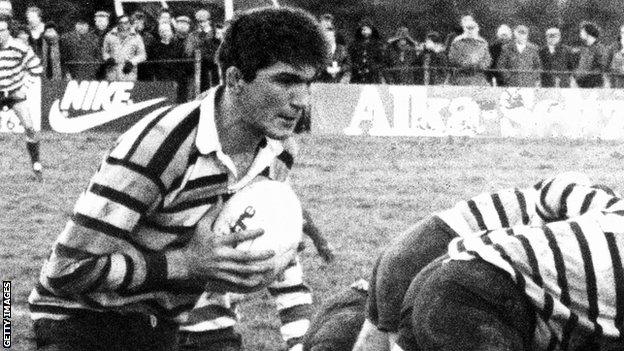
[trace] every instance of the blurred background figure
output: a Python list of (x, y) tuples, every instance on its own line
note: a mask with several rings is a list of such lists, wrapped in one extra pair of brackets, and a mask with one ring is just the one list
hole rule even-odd
[(498, 27), (496, 35), (496, 39), (494, 43), (489, 46), (490, 55), (492, 60), (490, 67), (491, 69), (487, 74), (487, 78), (491, 85), (496, 86), (505, 86), (504, 76), (496, 69), (502, 50), (503, 46), (507, 44), (511, 41), (512, 37), (512, 30), (507, 24), (503, 24)]
[(451, 84), (458, 85), (469, 85), (484, 86), (489, 84), (485, 76), (485, 70), (491, 66), (491, 58), (487, 41), (479, 35), (479, 27), (477, 23), (471, 15), (466, 15), (461, 18), (461, 25), (463, 33), (452, 40), (449, 51), (449, 65), (454, 67), (451, 77)]
[(97, 68), (101, 59), (101, 47), (98, 45), (99, 39), (95, 33), (90, 31), (90, 27), (86, 18), (78, 17), (75, 22), (74, 30), (63, 34), (60, 39), (60, 50), (62, 66), (65, 78), (69, 80), (95, 80)]
[(130, 23), (130, 19), (127, 15), (123, 15), (118, 18), (117, 26), (106, 35), (103, 46), (102, 53), (107, 69), (106, 79), (110, 81), (137, 81), (137, 65), (146, 60), (146, 54), (144, 44), (141, 36), (134, 31)]
[(94, 34), (100, 39), (98, 44), (101, 49), (106, 35), (110, 30), (110, 13), (106, 11), (97, 11), (94, 15)]
[(181, 102), (185, 99), (187, 90), (186, 84), (187, 78), (190, 74), (188, 65), (181, 64), (179, 60), (185, 59), (184, 47), (182, 42), (175, 36), (172, 24), (163, 22), (158, 25), (158, 35), (156, 40), (147, 49), (147, 55), (151, 61), (169, 61), (167, 62), (154, 62), (146, 63), (147, 71), (150, 73), (149, 80), (162, 81), (175, 81), (178, 85), (178, 101)]
[(162, 8), (158, 17), (158, 24), (163, 23), (173, 23), (173, 17), (171, 13), (168, 9)]
[(368, 84), (380, 84), (382, 81), (382, 71), (384, 67), (384, 44), (380, 34), (376, 27), (369, 21), (365, 20), (357, 26), (354, 35), (354, 40), (349, 49), (349, 54), (352, 66), (351, 75), (351, 83)]
[[(541, 48), (539, 52), (542, 65), (544, 71), (541, 75), (541, 87), (559, 87), (566, 88), (570, 87), (570, 81), (571, 75), (570, 71), (574, 70), (575, 66), (574, 54), (569, 46), (561, 43), (561, 32), (559, 28), (553, 27), (546, 30), (545, 34), (546, 40), (546, 45)], [(555, 72), (548, 71), (559, 71), (559, 73)], [(563, 72), (568, 71), (567, 74)]]
[[(134, 11), (130, 17), (133, 30), (139, 35), (143, 41), (146, 50), (155, 42), (155, 38), (147, 27), (146, 20), (147, 22), (146, 14), (142, 11)], [(144, 62), (138, 64), (137, 69), (137, 79), (141, 81), (149, 80), (152, 75), (151, 72), (148, 72), (148, 68)]]
[(424, 44), (424, 51), (419, 56), (417, 65), (423, 68), (423, 83), (430, 85), (438, 85), (446, 83), (448, 75), (448, 69), (447, 71), (448, 62), (445, 49), (443, 37), (437, 31), (432, 31), (427, 33)]
[(624, 88), (624, 26), (621, 26), (619, 32), (617, 39), (608, 49), (609, 55), (609, 65), (608, 69), (612, 88)]
[(15, 38), (21, 41), (27, 45), (30, 45), (29, 41), (30, 37), (29, 32), (27, 26), (20, 24), (14, 27), (13, 26), (12, 32)]
[(596, 24), (589, 22), (583, 22), (580, 27), (579, 36), (586, 46), (581, 49), (579, 62), (574, 77), (578, 86), (582, 88), (598, 88), (603, 87), (604, 83), (603, 75), (607, 67), (607, 54), (606, 49), (603, 44), (598, 41), (601, 34), (600, 30)]
[(45, 30), (45, 24), (42, 19), (43, 15), (41, 9), (37, 7), (33, 6), (28, 8), (27, 9), (25, 15), (26, 15), (27, 25), (30, 37), (29, 40), (30, 45), (37, 56), (41, 58), (42, 57), (43, 43), (43, 34)]
[(185, 52), (188, 57), (193, 58), (196, 50), (200, 50), (202, 62), (201, 67), (200, 92), (202, 92), (211, 87), (219, 84), (219, 77), (218, 68), (215, 61), (215, 53), (221, 42), (216, 38), (210, 12), (206, 9), (201, 9), (195, 12), (195, 20), (196, 26), (195, 30), (190, 33), (186, 41), (185, 48)]
[(55, 22), (50, 21), (44, 25), (44, 31), (42, 35), (42, 52), (40, 57), (43, 70), (42, 77), (52, 80), (58, 80), (62, 79), (61, 59), (60, 52), (59, 41), (60, 39)]
[[(411, 36), (407, 27), (400, 27), (396, 32), (395, 36), (389, 39), (386, 51), (386, 56), (388, 68), (385, 72), (384, 76), (388, 84), (410, 85), (417, 84), (422, 84), (422, 67), (416, 67), (418, 54), (416, 50), (417, 42)], [(417, 82), (417, 77), (421, 78)]]
[(183, 15), (176, 17), (174, 29), (175, 37), (183, 42), (187, 39), (191, 29), (191, 18), (185, 15)]
[(11, 16), (13, 16), (13, 9), (12, 4), (10, 0), (0, 0), (0, 14)]
[(529, 31), (528, 27), (524, 25), (519, 25), (514, 28), (514, 36), (513, 41), (503, 46), (497, 67), (501, 72), (504, 77), (505, 84), (508, 86), (521, 87), (534, 87), (538, 86), (540, 79), (541, 62), (539, 55), (538, 47), (534, 44), (528, 41)]
[(321, 18), (320, 23), (328, 42), (330, 43), (331, 57), (330, 61), (324, 71), (320, 71), (318, 80), (321, 82), (332, 83), (348, 83), (350, 79), (350, 60), (347, 49), (343, 44), (338, 43), (336, 29), (333, 23), (333, 16), (331, 21)]

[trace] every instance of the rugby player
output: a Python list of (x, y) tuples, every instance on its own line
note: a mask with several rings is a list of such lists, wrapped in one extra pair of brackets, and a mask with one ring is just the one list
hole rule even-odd
[[(240, 348), (240, 337), (233, 330), (235, 312), (223, 291), (243, 293), (269, 286), (285, 319), (282, 331), (290, 347), (296, 348), (309, 323), (306, 317), (311, 303), (310, 291), (301, 280), (301, 268), (298, 262), (284, 272), (282, 281), (274, 281), (273, 251), (250, 252), (233, 249), (236, 243), (262, 235), (261, 230), (245, 231), (217, 238), (208, 229), (222, 202), (259, 176), (285, 181), (294, 161), (295, 146), (291, 137), (296, 125), (310, 102), (310, 84), (328, 57), (328, 46), (315, 18), (300, 10), (282, 7), (258, 9), (242, 13), (229, 25), (217, 56), (224, 84), (208, 91), (204, 99), (158, 110), (147, 116), (119, 138), (78, 200), (72, 217), (56, 241), (29, 300), (38, 347), (68, 350), (174, 350), (182, 343), (186, 349), (234, 350)], [(180, 338), (179, 327), (186, 331)], [(198, 300), (205, 291), (206, 298)]]
[[(353, 350), (387, 349), (392, 343), (405, 350), (499, 349), (551, 349), (569, 343), (572, 334), (576, 343), (587, 342), (580, 334), (588, 333), (601, 342), (617, 338), (616, 298), (621, 301), (623, 291), (616, 292), (616, 286), (621, 286), (621, 260), (617, 250), (624, 244), (621, 234), (601, 234), (587, 223), (614, 223), (618, 221), (619, 199), (609, 188), (590, 186), (588, 177), (567, 173), (541, 182), (529, 189), (510, 189), (491, 194), (482, 194), (423, 220), (404, 234), (381, 254), (373, 273), (367, 311), (367, 319)], [(596, 283), (589, 272), (594, 268), (586, 255), (603, 258), (595, 271), (607, 276), (603, 284), (598, 283), (599, 299), (595, 299)], [(503, 323), (492, 310), (501, 311), (508, 306)], [(544, 305), (545, 301), (554, 303), (553, 311)], [(506, 306), (487, 304), (501, 301), (510, 304)], [(453, 262), (442, 258), (448, 251)], [(568, 332), (562, 334), (562, 323)], [(514, 317), (517, 323), (509, 323)]]
[(12, 16), (2, 13), (0, 17), (0, 109), (6, 108), (13, 111), (25, 129), (26, 145), (30, 157), (32, 169), (37, 180), (42, 180), (42, 165), (39, 158), (39, 142), (30, 117), (29, 109), (26, 102), (28, 85), (31, 84), (32, 78), (42, 75), (43, 71), (39, 58), (35, 55), (31, 47), (12, 37), (11, 31)]

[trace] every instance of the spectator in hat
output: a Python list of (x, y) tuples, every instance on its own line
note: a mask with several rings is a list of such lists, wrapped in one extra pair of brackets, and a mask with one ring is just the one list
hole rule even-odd
[(110, 30), (110, 13), (106, 11), (97, 11), (94, 16), (94, 34), (98, 37), (99, 41), (98, 44), (101, 49), (104, 41), (105, 36), (107, 35)]
[(42, 35), (42, 53), (40, 57), (43, 69), (43, 73), (42, 77), (52, 80), (58, 80), (62, 79), (61, 58), (59, 44), (59, 34), (57, 30), (55, 22), (50, 21), (45, 24), (44, 31)]
[(514, 30), (514, 37), (513, 41), (503, 46), (497, 67), (502, 72), (506, 86), (525, 87), (534, 87), (538, 86), (540, 80), (541, 62), (538, 47), (534, 44), (528, 41), (529, 31), (528, 27), (524, 25), (517, 25)]
[(349, 48), (349, 54), (352, 66), (351, 83), (362, 84), (378, 84), (382, 83), (382, 71), (385, 65), (384, 48), (384, 43), (378, 30), (370, 21), (364, 19), (356, 28), (354, 35), (355, 40)]
[(323, 20), (321, 17), (320, 25), (327, 40), (330, 44), (331, 57), (324, 71), (320, 71), (318, 79), (320, 82), (333, 83), (348, 83), (350, 76), (350, 70), (351, 68), (349, 56), (346, 46), (338, 43), (336, 29), (331, 21)]
[(74, 30), (63, 34), (60, 39), (60, 50), (62, 67), (65, 77), (69, 80), (95, 80), (97, 68), (102, 59), (101, 54), (101, 48), (98, 43), (99, 39), (95, 33), (90, 31), (89, 25), (87, 20), (83, 18), (79, 18), (75, 21)]
[(611, 57), (609, 68), (610, 77), (611, 81), (611, 86), (614, 88), (624, 88), (624, 26), (621, 26), (617, 41), (610, 47), (611, 53)]
[(503, 24), (498, 27), (496, 37), (496, 41), (489, 46), (490, 55), (492, 59), (492, 62), (490, 68), (492, 69), (486, 74), (487, 78), (491, 85), (496, 86), (506, 86), (503, 74), (497, 70), (497, 67), (500, 56), (501, 55), (503, 46), (511, 42), (512, 38), (512, 30), (507, 24)]
[(598, 41), (600, 37), (600, 30), (596, 24), (589, 22), (583, 22), (580, 27), (580, 38), (586, 45), (581, 51), (579, 62), (574, 75), (577, 85), (582, 88), (595, 88), (602, 87), (604, 83), (603, 75), (606, 71), (608, 66), (607, 61), (608, 57), (605, 46)]
[(541, 77), (541, 87), (557, 87), (568, 88), (570, 85), (571, 74), (569, 72), (575, 69), (574, 54), (570, 47), (561, 43), (561, 33), (559, 28), (553, 27), (546, 30), (545, 34), (546, 38), (546, 45), (541, 48), (539, 52), (543, 70)]
[(174, 30), (176, 38), (177, 38), (183, 42), (187, 39), (191, 29), (191, 18), (185, 15), (182, 15), (177, 17), (176, 16)]
[(451, 84), (458, 85), (473, 85), (484, 86), (489, 85), (485, 76), (485, 70), (491, 66), (491, 58), (487, 41), (479, 35), (479, 26), (472, 15), (466, 15), (461, 18), (461, 25), (463, 33), (452, 40), (449, 51), (449, 66), (454, 67), (450, 80)]
[(29, 39), (30, 46), (32, 47), (34, 52), (38, 57), (42, 57), (43, 43), (43, 34), (45, 30), (45, 24), (42, 19), (42, 10), (35, 6), (26, 8), (26, 15), (27, 25), (29, 33), (30, 38)]
[(201, 67), (200, 90), (204, 91), (213, 86), (219, 84), (219, 75), (217, 66), (215, 62), (215, 54), (220, 42), (216, 37), (214, 28), (211, 19), (211, 15), (209, 11), (205, 9), (200, 9), (195, 14), (196, 29), (189, 34), (185, 44), (185, 52), (188, 57), (194, 57), (196, 51), (200, 50), (201, 56)]
[(448, 65), (447, 57), (445, 52), (444, 39), (437, 31), (432, 31), (427, 33), (424, 44), (424, 49), (417, 61), (417, 66), (423, 67), (423, 83), (430, 85), (438, 85), (443, 84), (447, 81), (448, 72), (446, 68)]
[(110, 31), (105, 37), (102, 51), (103, 59), (106, 63), (107, 68), (106, 79), (110, 81), (137, 81), (137, 65), (146, 60), (146, 56), (144, 44), (140, 35), (135, 32), (130, 23), (130, 19), (127, 15), (123, 15), (118, 18), (117, 26)]
[[(407, 27), (400, 27), (397, 31), (394, 37), (389, 39), (386, 51), (386, 56), (388, 68), (385, 71), (385, 78), (387, 83), (401, 85), (411, 85), (416, 84), (416, 77), (422, 77), (422, 71), (415, 69), (418, 53), (416, 49), (417, 42), (411, 36)], [(422, 78), (417, 82), (422, 84)]]
[[(146, 27), (146, 14), (142, 11), (134, 11), (130, 17), (133, 29), (137, 34), (141, 36), (146, 50), (155, 42), (155, 38)], [(137, 69), (137, 79), (141, 81), (145, 81), (150, 79), (152, 75), (149, 71), (149, 67), (147, 67), (145, 62), (143, 62), (138, 64)], [(147, 56), (150, 60), (149, 56)]]

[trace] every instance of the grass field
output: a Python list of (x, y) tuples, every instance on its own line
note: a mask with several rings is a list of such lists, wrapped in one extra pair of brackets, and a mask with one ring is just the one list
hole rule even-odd
[[(378, 252), (400, 231), (427, 214), (450, 205), (455, 201), (488, 190), (511, 186), (529, 186), (542, 177), (564, 170), (585, 171), (593, 180), (622, 189), (619, 179), (624, 179), (624, 145), (613, 142), (554, 140), (492, 140), (476, 139), (355, 137), (301, 136), (301, 153), (294, 168), (293, 183), (302, 200), (334, 249), (338, 259), (330, 265), (324, 264), (309, 242), (303, 258), (308, 282), (315, 292), (317, 304), (360, 277), (367, 277)], [(32, 181), (23, 140), (18, 135), (0, 135), (0, 279), (13, 281), (13, 350), (34, 350), (26, 300), (53, 241), (64, 225), (76, 199), (96, 169), (106, 149), (112, 145), (116, 135), (110, 134), (61, 135), (45, 132), (42, 136), (42, 157), (46, 169), (43, 184)], [(283, 347), (279, 335), (279, 322), (267, 292), (249, 295), (243, 306), (240, 330), (244, 333), (246, 350), (277, 350)]]

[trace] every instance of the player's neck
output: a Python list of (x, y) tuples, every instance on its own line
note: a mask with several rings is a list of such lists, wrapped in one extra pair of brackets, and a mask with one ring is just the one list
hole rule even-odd
[(223, 152), (229, 155), (241, 154), (243, 153), (248, 154), (255, 153), (259, 144), (264, 137), (255, 130), (251, 129), (248, 124), (243, 121), (242, 116), (243, 111), (240, 111), (239, 107), (233, 102), (231, 96), (224, 92), (221, 100), (216, 104), (215, 119), (220, 142), (222, 146)]

